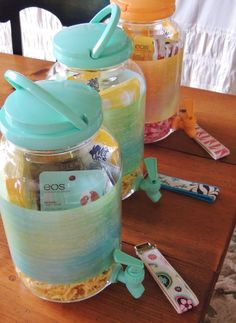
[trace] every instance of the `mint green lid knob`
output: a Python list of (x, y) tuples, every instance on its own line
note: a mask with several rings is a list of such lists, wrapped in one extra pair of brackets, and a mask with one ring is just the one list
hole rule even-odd
[(90, 87), (73, 81), (42, 81), (34, 83), (21, 74), (9, 69), (5, 74), (6, 79), (16, 90), (8, 96), (0, 112), (0, 130), (8, 140), (21, 147), (36, 150), (45, 150), (64, 149), (79, 144), (93, 135), (100, 127), (102, 123), (102, 114), (101, 99), (98, 93)]
[[(117, 26), (120, 16), (120, 8), (115, 4), (111, 4), (104, 8), (88, 23), (71, 26), (63, 29), (56, 34), (53, 40), (53, 48), (56, 59), (60, 62), (71, 68), (90, 69), (94, 69), (105, 68), (117, 65), (123, 62), (129, 58), (132, 52), (132, 45), (131, 41), (122, 29)], [(108, 24), (100, 22), (109, 14), (111, 14)]]

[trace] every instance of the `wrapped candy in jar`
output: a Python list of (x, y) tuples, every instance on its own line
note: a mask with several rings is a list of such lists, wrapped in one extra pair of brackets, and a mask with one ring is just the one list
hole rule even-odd
[(1, 182), (0, 197), (0, 209), (10, 251), (18, 275), (28, 289), (33, 293), (43, 299), (60, 302), (70, 302), (85, 299), (98, 293), (111, 283), (118, 281), (122, 269), (120, 262), (129, 265), (130, 257), (140, 269), (138, 276), (139, 283), (131, 291), (135, 297), (140, 297), (144, 289), (141, 283), (144, 276), (142, 263), (120, 251), (121, 211), (121, 171), (120, 154), (117, 142), (105, 129), (101, 128), (102, 120), (101, 100), (97, 92), (88, 86), (69, 81), (60, 81), (56, 82), (44, 81), (33, 83), (22, 75), (12, 71), (7, 71), (5, 77), (16, 89), (7, 99), (0, 113), (0, 126), (2, 137), (0, 146), (1, 154), (0, 177)]
[(140, 66), (145, 77), (147, 86), (146, 112), (145, 119), (145, 143), (151, 143), (165, 138), (173, 131), (172, 126), (172, 122), (179, 108), (179, 101), (181, 74), (183, 51), (183, 37), (179, 27), (170, 17), (174, 13), (175, 7), (175, 0), (151, 0), (147, 1), (141, 0), (111, 0), (111, 2), (119, 5), (121, 9), (121, 15), (120, 24), (130, 38), (133, 42), (134, 50), (131, 58)]
[[(47, 78), (51, 80), (66, 79), (84, 83), (91, 86), (98, 91), (102, 99), (104, 120), (103, 121), (104, 126), (108, 129), (118, 142), (121, 150), (123, 167), (122, 172), (122, 197), (125, 198), (132, 194), (135, 190), (135, 181), (138, 176), (142, 176), (142, 169), (144, 138), (144, 123), (145, 95), (146, 91), (145, 84), (142, 74), (139, 68), (133, 61), (129, 60), (132, 50), (131, 42), (122, 29), (117, 27), (120, 15), (119, 7), (114, 4), (106, 7), (95, 16), (90, 23), (77, 25), (65, 28), (55, 35), (53, 43), (54, 52), (57, 62), (52, 68)], [(99, 22), (111, 12), (111, 17), (108, 24)]]

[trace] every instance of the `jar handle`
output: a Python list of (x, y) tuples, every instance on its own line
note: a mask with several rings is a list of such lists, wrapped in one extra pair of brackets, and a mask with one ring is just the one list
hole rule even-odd
[(38, 85), (21, 74), (15, 71), (11, 70), (7, 70), (4, 75), (5, 79), (16, 89), (23, 89), (27, 91), (42, 102), (48, 105), (52, 108), (57, 112), (65, 117), (77, 128), (81, 130), (85, 128), (88, 124), (83, 119), (72, 111), (68, 106)]
[(90, 22), (91, 23), (98, 23), (102, 21), (108, 14), (112, 14), (111, 15), (110, 19), (102, 35), (92, 50), (91, 57), (94, 59), (98, 59), (105, 48), (107, 44), (114, 32), (116, 28), (119, 21), (120, 15), (120, 9), (116, 4), (112, 4), (107, 6), (100, 11), (94, 16)]

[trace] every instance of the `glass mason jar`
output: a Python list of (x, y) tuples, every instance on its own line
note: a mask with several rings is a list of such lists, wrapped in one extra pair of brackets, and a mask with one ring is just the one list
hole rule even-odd
[(142, 0), (110, 0), (119, 5), (121, 9), (121, 14), (120, 25), (125, 31), (132, 41), (134, 50), (131, 57), (140, 67), (144, 75), (147, 86), (147, 90), (144, 141), (148, 143), (154, 142), (165, 138), (173, 131), (172, 126), (172, 122), (178, 110), (179, 106), (180, 87), (183, 52), (183, 36), (178, 25), (169, 17), (174, 13), (175, 7), (175, 0), (150, 0), (146, 2)]
[[(142, 169), (144, 142), (144, 131), (145, 97), (146, 91), (144, 78), (140, 69), (135, 62), (129, 59), (132, 49), (131, 42), (122, 30), (116, 26), (119, 20), (119, 15), (120, 11), (116, 5), (111, 5), (106, 7), (95, 16), (90, 23), (72, 26), (64, 29), (57, 34), (54, 38), (54, 54), (57, 60), (48, 75), (48, 80), (66, 79), (84, 83), (92, 87), (98, 91), (102, 99), (103, 111), (103, 124), (117, 140), (120, 146), (123, 166), (122, 173), (122, 199), (126, 198), (135, 191), (135, 182), (137, 177), (143, 175)], [(99, 22), (111, 12), (111, 17), (107, 25)]]
[[(101, 101), (97, 92), (87, 86), (68, 81), (55, 82), (45, 81), (34, 83), (16, 72), (8, 71), (5, 78), (17, 89), (7, 99), (0, 113), (0, 128), (3, 135), (0, 144), (1, 157), (0, 172), (1, 187), (0, 192), (0, 209), (10, 251), (17, 273), (25, 285), (36, 295), (44, 299), (60, 302), (70, 302), (85, 299), (94, 295), (110, 284), (110, 278), (114, 264), (113, 251), (120, 248), (121, 220), (121, 171), (120, 154), (118, 144), (108, 131), (101, 127), (102, 119)], [(63, 98), (59, 96), (63, 90)]]

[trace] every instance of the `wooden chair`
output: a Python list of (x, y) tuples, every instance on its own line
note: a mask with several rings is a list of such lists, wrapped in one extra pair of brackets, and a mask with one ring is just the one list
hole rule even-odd
[(23, 9), (31, 7), (36, 7), (48, 10), (59, 18), (63, 26), (67, 26), (75, 24), (80, 23), (88, 22), (97, 12), (105, 6), (109, 4), (109, 0), (0, 0), (0, 22), (6, 22), (10, 20), (11, 25), (11, 29), (13, 49), (13, 53), (16, 54), (22, 55), (22, 48), (21, 33), (19, 13)]

